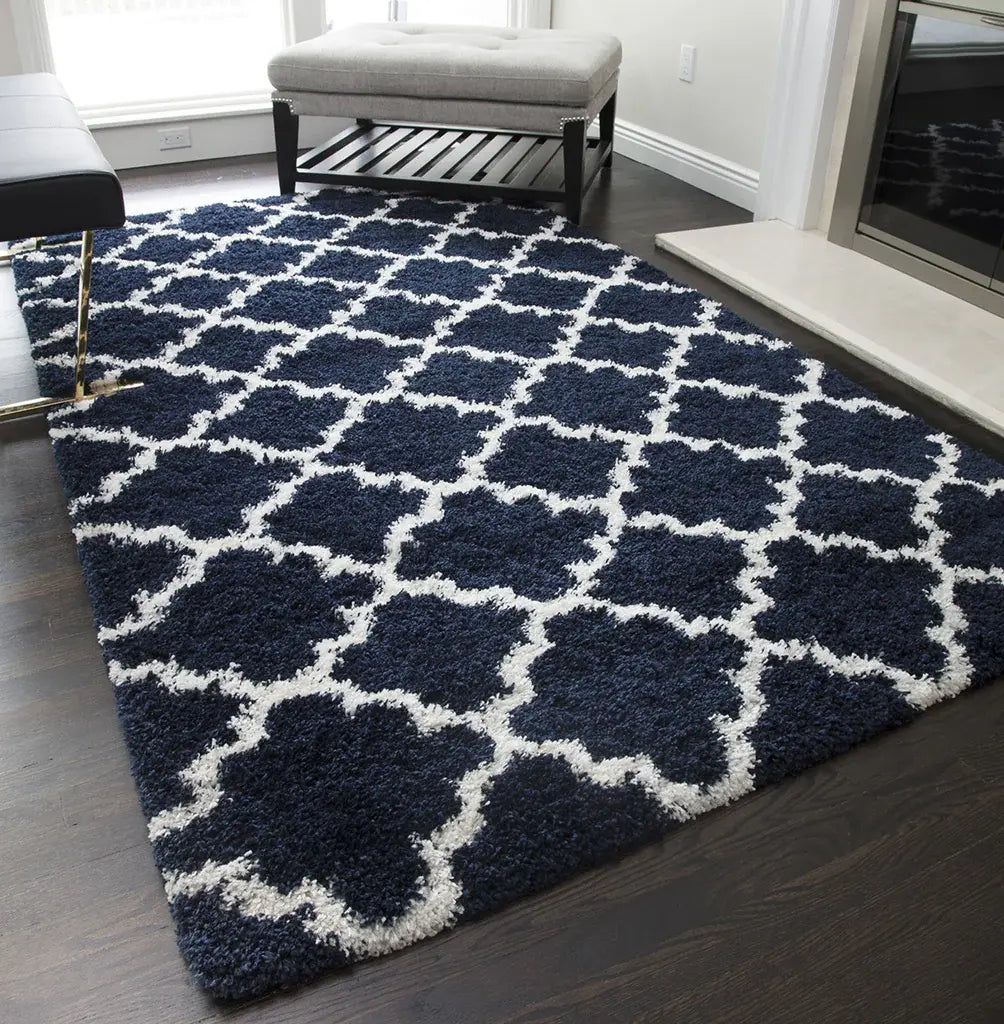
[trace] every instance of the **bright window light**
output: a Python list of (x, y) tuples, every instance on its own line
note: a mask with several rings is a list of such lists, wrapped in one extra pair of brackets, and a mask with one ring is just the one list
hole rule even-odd
[(278, 0), (44, 0), (56, 72), (79, 108), (90, 117), (172, 113), (215, 107), (238, 107), (265, 103), (271, 91), (266, 74), (267, 62), (287, 41), (285, 14), (298, 4), (324, 15), (330, 27), (337, 28), (356, 23), (396, 21), (506, 26), (509, 18), (510, 0), (296, 0), (292, 4)]
[(56, 71), (77, 106), (86, 112), (141, 110), (229, 103), (266, 97), (270, 91), (266, 71), (268, 60), (285, 42), (282, 3), (259, 0), (44, 0)]
[(508, 24), (508, 0), (407, 0), (400, 5), (404, 10), (402, 20), (418, 23), (438, 23), (443, 24), (505, 26)]
[(376, 23), (389, 21), (391, 6), (387, 0), (326, 0), (326, 18), (330, 28), (341, 28), (360, 23)]
[(509, 14), (509, 0), (395, 0), (326, 0), (326, 17), (331, 28), (339, 28), (358, 23), (384, 22), (390, 20), (418, 23), (507, 26)]

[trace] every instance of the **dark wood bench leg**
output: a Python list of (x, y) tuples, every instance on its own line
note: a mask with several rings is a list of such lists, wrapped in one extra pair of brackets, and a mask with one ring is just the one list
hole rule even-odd
[(563, 128), (563, 153), (564, 167), (566, 216), (574, 223), (580, 223), (583, 196), (586, 129), (586, 123), (582, 120), (567, 121)]
[(602, 143), (608, 143), (610, 148), (608, 154), (604, 160), (603, 166), (608, 168), (612, 166), (613, 160), (613, 147), (616, 106), (616, 91), (601, 110), (599, 117), (600, 125), (600, 138)]
[(298, 147), (298, 137), (299, 117), (294, 114), (287, 103), (280, 101), (273, 101), (273, 117), (277, 166), (280, 192), (285, 195), (294, 193), (296, 185), (296, 166)]

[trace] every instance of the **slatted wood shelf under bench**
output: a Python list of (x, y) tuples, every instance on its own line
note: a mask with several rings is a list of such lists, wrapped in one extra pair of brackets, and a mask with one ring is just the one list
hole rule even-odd
[[(566, 199), (566, 155), (567, 136), (513, 132), (479, 128), (435, 127), (425, 125), (362, 121), (351, 126), (323, 144), (300, 156), (296, 163), (295, 180), (309, 183), (371, 185), (385, 189), (416, 190), (437, 195), (483, 197), (487, 194), (507, 199), (561, 201)], [(583, 160), (574, 171), (582, 175), (580, 190), (584, 194), (612, 153), (612, 141), (587, 137), (583, 141)]]

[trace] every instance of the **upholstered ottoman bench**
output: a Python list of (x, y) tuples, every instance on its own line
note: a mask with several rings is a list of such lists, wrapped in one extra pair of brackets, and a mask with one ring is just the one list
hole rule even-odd
[[(622, 46), (613, 36), (562, 31), (406, 24), (374, 24), (333, 31), (283, 50), (269, 63), (280, 190), (293, 193), (297, 182), (363, 184), (452, 195), (491, 195), (519, 199), (564, 200), (569, 219), (579, 221), (583, 196), (602, 166), (611, 164), (616, 92)], [(357, 123), (298, 159), (298, 117), (304, 115), (352, 117)], [(599, 115), (599, 139), (588, 138), (586, 128)]]

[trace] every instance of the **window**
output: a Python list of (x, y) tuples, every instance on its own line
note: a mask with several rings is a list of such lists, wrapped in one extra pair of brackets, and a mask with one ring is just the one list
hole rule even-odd
[(266, 70), (268, 60), (286, 41), (283, 3), (258, 0), (44, 0), (55, 68), (76, 105), (86, 114), (190, 108), (211, 105), (233, 106), (243, 102), (261, 102), (269, 91)]
[(392, 5), (390, 0), (325, 0), (326, 25), (330, 28), (339, 28), (358, 23), (380, 22), (392, 20)]
[(327, 23), (334, 28), (362, 22), (396, 21), (401, 22), (505, 26), (510, 23), (510, 0), (326, 0)]
[(506, 26), (509, 22), (509, 0), (407, 0), (399, 6), (404, 7), (404, 13), (400, 20), (420, 23), (424, 22), (437, 23)]
[(33, 52), (28, 64), (57, 72), (75, 103), (90, 123), (130, 123), (222, 112), (267, 111), (270, 92), (266, 71), (268, 60), (282, 46), (337, 27), (360, 22), (401, 21), (464, 24), (547, 26), (550, 16), (550, 0), (22, 0), (13, 9), (23, 47)]

